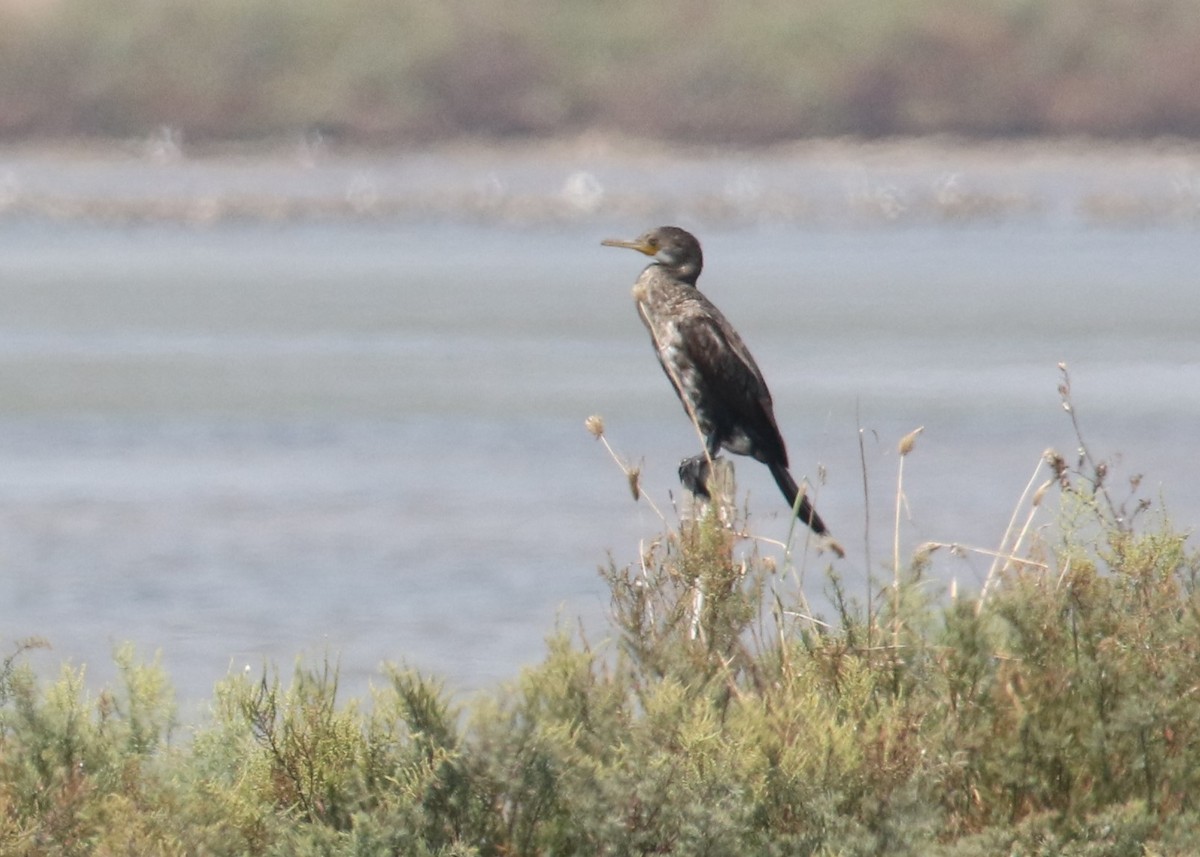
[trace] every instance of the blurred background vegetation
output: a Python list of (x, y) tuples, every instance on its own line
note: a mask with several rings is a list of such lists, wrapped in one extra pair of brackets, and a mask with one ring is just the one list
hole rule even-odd
[(1129, 137), (1200, 134), (1200, 17), (1195, 0), (912, 0), (903, 4), (860, 0), (764, 0), (753, 8), (704, 0), (515, 1), (493, 4), (399, 0), (0, 0), (0, 134), (10, 139), (70, 136), (128, 136), (166, 124), (193, 139), (251, 140), (311, 131), (371, 144), (421, 143), (466, 136), (528, 137), (597, 131), (680, 142), (757, 144), (809, 136), (948, 134), (971, 136), (1083, 135)]

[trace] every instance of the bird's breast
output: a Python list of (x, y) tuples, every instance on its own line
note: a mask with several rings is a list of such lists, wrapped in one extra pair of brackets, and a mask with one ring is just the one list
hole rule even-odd
[(688, 351), (686, 343), (677, 325), (672, 322), (665, 322), (656, 328), (656, 338), (661, 361), (685, 391), (696, 388), (700, 381), (695, 363)]

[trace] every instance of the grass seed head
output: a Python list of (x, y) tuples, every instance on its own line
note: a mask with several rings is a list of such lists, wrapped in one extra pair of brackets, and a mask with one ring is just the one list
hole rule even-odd
[(929, 556), (940, 548), (943, 544), (936, 542), (928, 541), (918, 545), (914, 552), (914, 560), (919, 562), (926, 560)]
[(899, 455), (902, 457), (907, 456), (913, 450), (917, 436), (922, 432), (924, 427), (921, 426), (904, 436), (898, 444)]
[(640, 499), (640, 466), (635, 466), (628, 469), (626, 474), (631, 492), (634, 500), (636, 501)]
[(1054, 473), (1057, 480), (1065, 486), (1069, 484), (1068, 471), (1068, 466), (1064, 458), (1058, 451), (1051, 448), (1046, 450), (1043, 455), (1048, 465)]

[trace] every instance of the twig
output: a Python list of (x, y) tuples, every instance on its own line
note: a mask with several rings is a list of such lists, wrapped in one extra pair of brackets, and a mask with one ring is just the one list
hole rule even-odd
[[(639, 539), (639, 564), (642, 578), (641, 583), (649, 594), (651, 584), (648, 571), (645, 560), (646, 555), (644, 539)], [(648, 597), (645, 600), (645, 606), (648, 616), (648, 624), (653, 627), (655, 620), (654, 611), (652, 599)]]
[(826, 629), (832, 630), (833, 626), (823, 621), (808, 613), (804, 613), (796, 611), (781, 610), (782, 614), (803, 620)]
[(786, 551), (788, 547), (785, 542), (765, 536), (758, 535), (741, 530), (732, 531), (732, 535), (742, 540), (758, 542), (785, 550)]
[(954, 552), (970, 552), (994, 558), (1002, 559), (1009, 562), (1036, 567), (1045, 570), (1049, 570), (1049, 566), (1042, 562), (1025, 558), (1007, 553), (1003, 553), (993, 550), (954, 543), (934, 542), (927, 542), (918, 547), (918, 552), (931, 552), (937, 549), (944, 548)]
[[(785, 566), (791, 567), (796, 578), (797, 595), (801, 606), (805, 613), (809, 614), (813, 612), (804, 591), (804, 577), (808, 554), (806, 550), (802, 556), (800, 568), (797, 570), (793, 562), (792, 544), (799, 513), (799, 505), (807, 494), (808, 481), (804, 480), (801, 485), (791, 511), (791, 517), (787, 534), (785, 540), (784, 560)], [(810, 530), (806, 538), (806, 547), (811, 536)]]
[(1118, 508), (1109, 492), (1104, 477), (1107, 472), (1107, 465), (1104, 461), (1097, 462), (1082, 434), (1071, 395), (1071, 382), (1066, 362), (1061, 362), (1057, 365), (1063, 378), (1058, 389), (1062, 402), (1062, 407), (1069, 415), (1078, 443), (1079, 463), (1087, 462), (1093, 474), (1087, 478), (1091, 483), (1095, 494), (1102, 495), (1112, 517), (1113, 523), (1121, 530), (1127, 530), (1129, 526), (1125, 520), (1124, 508)]
[(899, 647), (900, 626), (900, 529), (902, 502), (904, 497), (903, 488), (904, 461), (913, 448), (917, 437), (925, 428), (921, 426), (906, 435), (898, 444), (899, 459), (895, 511), (893, 553), (894, 590), (893, 595), (893, 645)]
[[(989, 569), (976, 606), (977, 616), (981, 610), (995, 576), (1000, 568), (1000, 560), (1008, 558), (1004, 551), (1016, 523), (1017, 517), (1045, 463), (1045, 453), (1043, 453), (1013, 510), (1012, 515), (995, 554), (995, 558)], [(1038, 504), (1035, 502), (1018, 539), (1008, 551), (1009, 554), (1015, 554), (1016, 550), (1027, 531)], [(1005, 569), (1009, 565), (1006, 560)]]
[(873, 564), (871, 558), (870, 535), (871, 526), (870, 517), (869, 484), (865, 451), (864, 432), (861, 422), (859, 407), (860, 403), (856, 401), (856, 422), (858, 426), (858, 441), (862, 479), (864, 503), (864, 554), (866, 566), (866, 577), (867, 593), (866, 604), (868, 613), (867, 618), (867, 625), (868, 643), (872, 643), (872, 636), (875, 626), (874, 601), (874, 577)]
[(600, 440), (612, 459), (621, 470), (628, 482), (635, 501), (644, 498), (656, 515), (666, 525), (666, 518), (648, 494), (641, 490), (640, 476), (641, 472), (640, 467), (628, 467), (607, 441), (603, 419), (598, 415), (591, 415), (585, 421), (585, 426), (592, 435)]

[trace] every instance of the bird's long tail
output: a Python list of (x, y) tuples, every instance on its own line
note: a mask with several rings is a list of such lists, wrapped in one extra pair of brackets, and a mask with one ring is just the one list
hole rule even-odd
[[(767, 465), (791, 508), (796, 509), (796, 514), (799, 520), (809, 526), (814, 533), (822, 538), (822, 544), (840, 557), (846, 556), (844, 550), (838, 542), (829, 535), (827, 527), (806, 496), (800, 496), (798, 509), (796, 504), (800, 491), (795, 481), (785, 466), (777, 463)], [(707, 485), (710, 467), (707, 456), (703, 453), (692, 458), (682, 461), (679, 468), (679, 476), (682, 483), (687, 489), (697, 496), (706, 498), (710, 496)]]
[[(768, 463), (771, 473), (791, 508), (796, 509), (796, 499), (800, 492), (796, 482), (786, 467), (779, 463)], [(824, 536), (828, 534), (827, 527), (811, 504), (807, 496), (802, 496), (797, 511), (797, 516), (800, 521), (808, 525), (812, 531), (818, 535)]]

